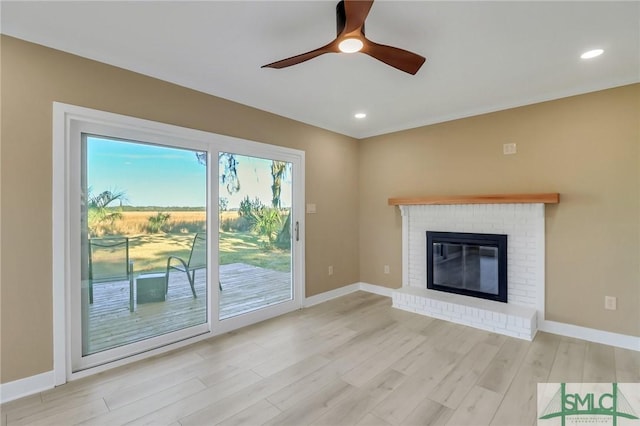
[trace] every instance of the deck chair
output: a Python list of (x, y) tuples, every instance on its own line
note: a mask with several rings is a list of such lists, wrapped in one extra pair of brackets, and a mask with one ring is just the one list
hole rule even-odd
[[(167, 261), (166, 280), (166, 284), (165, 291), (168, 292), (169, 276), (170, 270), (174, 269), (185, 273), (191, 287), (193, 297), (196, 298), (195, 283), (195, 272), (200, 269), (206, 269), (207, 265), (207, 245), (206, 234), (202, 233), (197, 233), (194, 237), (189, 257), (187, 261), (178, 256), (170, 256)], [(222, 290), (221, 286), (219, 283), (220, 290)]]
[(132, 313), (134, 308), (133, 291), (133, 263), (129, 258), (129, 237), (105, 237), (103, 238), (93, 238), (89, 239), (89, 251), (88, 255), (89, 265), (89, 303), (93, 304), (93, 284), (128, 280), (129, 284), (129, 309)]

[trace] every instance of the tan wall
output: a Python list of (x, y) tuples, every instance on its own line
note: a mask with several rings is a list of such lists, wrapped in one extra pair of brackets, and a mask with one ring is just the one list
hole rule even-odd
[[(640, 84), (628, 86), (380, 136), (360, 141), (360, 281), (391, 287), (401, 287), (401, 220), (399, 208), (386, 205), (388, 197), (465, 194), (560, 192), (560, 204), (546, 207), (546, 319), (640, 337)], [(617, 296), (618, 311), (604, 311), (604, 295)], [(502, 144), (516, 142), (518, 154), (509, 156), (502, 155)], [(390, 264), (391, 274), (385, 275), (382, 268)]]
[[(358, 145), (356, 140), (228, 101), (127, 71), (4, 36), (1, 42), (1, 67), (1, 192), (2, 198), (1, 249), (1, 348), (0, 381), (4, 383), (52, 370), (52, 191), (52, 102), (57, 101), (268, 143), (300, 149), (306, 151), (306, 199), (317, 204), (318, 214), (307, 216), (306, 295), (313, 295), (358, 281), (357, 170)], [(327, 267), (334, 264), (334, 275), (328, 278)]]
[[(51, 135), (53, 100), (233, 136), (305, 150), (306, 154), (306, 201), (317, 204), (318, 214), (307, 215), (306, 291), (309, 296), (359, 281), (391, 287), (401, 285), (401, 219), (397, 208), (387, 206), (387, 198), (395, 196), (515, 192), (561, 192), (561, 204), (547, 208), (547, 319), (633, 335), (640, 336), (640, 84), (426, 127), (360, 141), (137, 74), (7, 37), (2, 35), (1, 50), (0, 218), (0, 286), (0, 382), (4, 383), (52, 370)], [(603, 295), (618, 296), (618, 311), (603, 311)], [(502, 143), (517, 142), (518, 155), (502, 156)], [(334, 276), (327, 277), (327, 265), (334, 265)], [(385, 263), (392, 267), (389, 275), (382, 274)]]

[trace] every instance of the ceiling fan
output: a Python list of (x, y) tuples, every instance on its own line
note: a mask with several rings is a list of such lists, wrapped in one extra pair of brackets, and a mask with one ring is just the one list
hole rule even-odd
[(424, 57), (402, 49), (373, 42), (365, 37), (365, 21), (373, 4), (373, 0), (342, 0), (336, 5), (337, 25), (337, 38), (325, 46), (308, 52), (262, 66), (263, 67), (280, 69), (301, 63), (327, 53), (349, 53), (362, 52), (393, 67), (410, 74), (415, 75), (425, 61)]

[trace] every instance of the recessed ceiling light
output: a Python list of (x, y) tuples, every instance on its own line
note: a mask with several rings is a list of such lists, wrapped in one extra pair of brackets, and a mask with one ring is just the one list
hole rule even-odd
[(360, 51), (363, 47), (363, 43), (360, 39), (356, 38), (346, 38), (339, 43), (339, 48), (341, 52), (346, 53), (354, 53)]
[(603, 49), (596, 49), (588, 51), (587, 51), (582, 54), (581, 57), (583, 59), (589, 59), (594, 58), (601, 55), (604, 51)]
[(360, 112), (355, 114), (354, 113), (354, 117), (358, 119), (362, 119), (366, 117), (367, 116), (366, 113)]

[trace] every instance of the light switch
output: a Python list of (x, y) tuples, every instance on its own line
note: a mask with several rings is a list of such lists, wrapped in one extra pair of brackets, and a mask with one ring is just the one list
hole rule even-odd
[(605, 296), (605, 309), (610, 310), (616, 310), (617, 308), (617, 298), (612, 296)]
[(506, 143), (508, 144), (503, 144), (503, 154), (506, 155), (516, 154), (517, 150), (516, 149), (516, 144), (514, 143)]
[(308, 203), (310, 204), (306, 204), (306, 213), (309, 214), (315, 214), (316, 212), (316, 204), (314, 204)]

